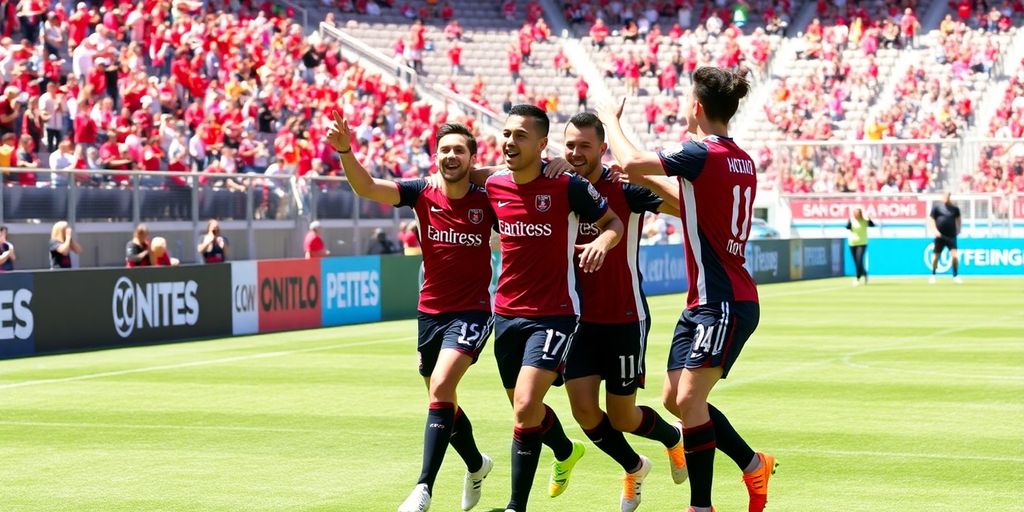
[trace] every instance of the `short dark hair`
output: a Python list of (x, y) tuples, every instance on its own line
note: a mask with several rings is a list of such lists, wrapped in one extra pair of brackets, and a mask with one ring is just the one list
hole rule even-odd
[(512, 116), (516, 116), (534, 118), (536, 123), (540, 129), (542, 137), (548, 137), (550, 128), (550, 121), (546, 113), (537, 106), (529, 104), (517, 104), (512, 107), (507, 115)]
[(0, 225), (0, 233), (8, 233), (8, 227), (4, 225)]
[(579, 129), (587, 127), (593, 127), (595, 130), (599, 140), (599, 144), (604, 143), (605, 139), (605, 130), (603, 124), (600, 120), (597, 115), (591, 112), (579, 112), (570, 118), (569, 123)]
[(736, 72), (720, 68), (705, 66), (697, 69), (693, 74), (694, 93), (697, 99), (701, 104), (708, 118), (719, 122), (728, 123), (738, 109), (739, 100), (746, 96), (749, 90), (750, 86), (745, 77), (746, 69)]
[(444, 136), (453, 134), (457, 135), (461, 135), (465, 137), (468, 148), (471, 155), (477, 155), (477, 143), (475, 138), (469, 128), (460, 123), (444, 123), (439, 128), (435, 137), (435, 147), (439, 146), (439, 142)]

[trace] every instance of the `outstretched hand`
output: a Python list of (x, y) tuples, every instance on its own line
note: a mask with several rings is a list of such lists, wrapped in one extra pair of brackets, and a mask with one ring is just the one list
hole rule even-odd
[(626, 100), (624, 96), (618, 103), (603, 103), (597, 107), (596, 111), (599, 118), (603, 123), (607, 124), (612, 121), (616, 121), (621, 118)]
[(543, 171), (543, 175), (547, 178), (551, 179), (556, 178), (564, 174), (574, 173), (576, 169), (564, 158), (559, 157), (549, 160)]
[(329, 129), (326, 136), (327, 141), (335, 151), (342, 152), (346, 152), (351, 151), (351, 131), (346, 121), (341, 114), (339, 110), (335, 109), (332, 114), (334, 124)]

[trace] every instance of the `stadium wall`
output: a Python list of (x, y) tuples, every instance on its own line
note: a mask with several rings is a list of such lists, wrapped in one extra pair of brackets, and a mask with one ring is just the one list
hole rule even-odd
[[(392, 255), (231, 262), (224, 264), (132, 269), (122, 268), (0, 273), (0, 359), (23, 356), (196, 339), (304, 329), (416, 317), (419, 284), (422, 280), (421, 257)], [(804, 240), (754, 240), (747, 244), (748, 269), (759, 283), (828, 277), (843, 275), (845, 246), (839, 239), (808, 239)], [(644, 293), (651, 295), (685, 292), (687, 286), (684, 253), (679, 245), (641, 246), (637, 264), (644, 277)], [(491, 259), (495, 275), (501, 263), (497, 254)]]
[[(899, 276), (930, 275), (935, 240), (929, 238), (901, 239), (897, 238), (891, 239), (872, 239), (868, 245), (866, 264), (870, 275), (875, 276)], [(1024, 275), (1024, 238), (959, 238), (960, 274), (993, 276), (1000, 275)], [(944, 251), (939, 261), (938, 272), (947, 274), (951, 269), (951, 256), (948, 251)], [(856, 275), (852, 260), (848, 258), (845, 264), (847, 275)]]

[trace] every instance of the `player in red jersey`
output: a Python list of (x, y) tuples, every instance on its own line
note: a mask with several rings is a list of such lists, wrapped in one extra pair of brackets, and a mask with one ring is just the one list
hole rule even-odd
[[(552, 179), (541, 178), (542, 168), (541, 154), (546, 146), (550, 123), (545, 112), (532, 105), (516, 105), (511, 109), (503, 130), (502, 147), (508, 169), (491, 175), (486, 182), (486, 190), (497, 217), (501, 244), (502, 266), (495, 299), (495, 354), (503, 384), (513, 405), (515, 417), (512, 451), (512, 493), (507, 511), (525, 512), (543, 442), (556, 454), (548, 493), (553, 497), (564, 492), (573, 467), (583, 454), (584, 444), (568, 440), (555, 413), (542, 402), (546, 393), (559, 376), (581, 312), (576, 280), (574, 253), (578, 249), (581, 270), (588, 273), (600, 269), (607, 254), (617, 243), (623, 231), (622, 223), (590, 182), (576, 176), (562, 175)], [(580, 221), (592, 223), (601, 232), (591, 243), (576, 245)]]
[(619, 119), (623, 106), (603, 105), (598, 112), (608, 132), (612, 153), (631, 178), (646, 175), (666, 175), (678, 178), (689, 283), (688, 303), (677, 325), (669, 357), (668, 370), (663, 399), (667, 407), (682, 418), (684, 443), (691, 488), (690, 511), (712, 511), (711, 493), (715, 447), (721, 449), (741, 468), (750, 497), (749, 512), (761, 512), (767, 500), (767, 483), (775, 468), (774, 456), (754, 452), (719, 410), (706, 402), (713, 385), (726, 376), (759, 320), (758, 294), (753, 280), (743, 265), (756, 188), (754, 161), (728, 137), (728, 124), (750, 87), (744, 78), (735, 72), (704, 66), (693, 73), (688, 124), (699, 140), (689, 141), (673, 151), (647, 152), (636, 149), (625, 137)]
[[(627, 432), (661, 442), (669, 452), (672, 476), (676, 483), (682, 483), (687, 476), (680, 430), (664, 421), (652, 408), (635, 404), (637, 389), (644, 387), (646, 342), (650, 326), (647, 302), (641, 287), (642, 279), (638, 263), (639, 240), (645, 212), (660, 212), (678, 216), (678, 203), (666, 202), (647, 189), (635, 184), (620, 183), (609, 169), (602, 166), (601, 159), (607, 149), (603, 124), (593, 113), (581, 112), (572, 117), (565, 129), (564, 145), (567, 159), (576, 174), (590, 182), (608, 202), (610, 208), (624, 223), (623, 241), (607, 254), (604, 265), (594, 273), (577, 272), (583, 310), (581, 321), (565, 363), (564, 376), (574, 416), (591, 441), (620, 465), (626, 473), (621, 498), (621, 511), (634, 511), (640, 504), (642, 483), (652, 467), (651, 461), (635, 452), (623, 435)], [(577, 243), (590, 242), (599, 232), (593, 225), (581, 222)], [(607, 414), (600, 408), (599, 395), (601, 380), (605, 381)]]
[(326, 139), (340, 155), (342, 165), (353, 191), (360, 196), (384, 203), (413, 208), (419, 224), (423, 258), (424, 278), (419, 300), (419, 336), (420, 372), (427, 384), (430, 403), (425, 427), (422, 471), (416, 486), (399, 508), (399, 512), (423, 512), (429, 508), (433, 485), (449, 443), (458, 453), (467, 465), (462, 502), (463, 511), (471, 509), (480, 499), (482, 482), (493, 466), (492, 460), (477, 449), (468, 417), (457, 405), (456, 387), (466, 371), (477, 359), (490, 333), (492, 324), (489, 288), (491, 277), (489, 238), (496, 221), (484, 190), (471, 184), (468, 177), (476, 152), (476, 140), (465, 126), (451, 123), (442, 125), (436, 135), (436, 164), (443, 179), (441, 188), (426, 188), (423, 179), (400, 182), (372, 178), (352, 153), (350, 128), (336, 110), (333, 125)]

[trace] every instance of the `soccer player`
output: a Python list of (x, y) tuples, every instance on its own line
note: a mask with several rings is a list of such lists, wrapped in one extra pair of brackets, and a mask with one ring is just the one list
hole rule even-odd
[(482, 482), (492, 469), (493, 461), (477, 449), (469, 418), (457, 404), (456, 387), (466, 371), (477, 359), (491, 331), (491, 301), (488, 289), (491, 278), (489, 238), (495, 223), (495, 217), (484, 191), (470, 183), (468, 174), (476, 154), (476, 140), (464, 125), (449, 123), (439, 127), (435, 140), (437, 167), (444, 181), (440, 189), (426, 188), (424, 180), (397, 182), (373, 178), (352, 154), (350, 129), (340, 113), (334, 111), (334, 123), (326, 139), (340, 155), (342, 165), (353, 191), (361, 196), (383, 203), (413, 208), (420, 226), (420, 240), (423, 255), (424, 279), (419, 299), (419, 338), (420, 372), (428, 387), (429, 404), (425, 429), (422, 470), (416, 486), (399, 508), (399, 512), (422, 512), (428, 510), (434, 482), (449, 444), (459, 453), (467, 467), (462, 500), (462, 510), (471, 510), (480, 500)]
[[(636, 405), (636, 389), (644, 387), (646, 342), (650, 327), (648, 305), (641, 288), (642, 277), (638, 265), (639, 238), (645, 212), (660, 212), (679, 216), (678, 203), (665, 202), (646, 188), (633, 184), (620, 183), (600, 161), (607, 149), (604, 127), (596, 115), (583, 111), (573, 116), (565, 128), (565, 156), (577, 175), (589, 181), (608, 202), (610, 208), (621, 219), (625, 219), (623, 241), (607, 254), (604, 265), (595, 273), (577, 272), (582, 298), (582, 317), (565, 363), (564, 378), (574, 416), (591, 441), (620, 465), (626, 473), (621, 498), (621, 511), (634, 511), (640, 504), (642, 483), (652, 467), (651, 461), (635, 452), (622, 433), (627, 432), (661, 442), (668, 451), (674, 481), (681, 484), (687, 477), (681, 434), (676, 427), (666, 422), (650, 407)], [(577, 243), (590, 242), (599, 232), (592, 224), (580, 223)], [(607, 414), (600, 409), (599, 394), (602, 379), (606, 382)]]
[[(580, 269), (588, 273), (600, 269), (607, 254), (618, 242), (623, 230), (621, 221), (609, 208), (607, 202), (589, 182), (577, 176), (562, 175), (552, 179), (541, 178), (542, 167), (541, 154), (547, 144), (550, 122), (545, 112), (532, 105), (514, 105), (503, 128), (502, 147), (508, 169), (491, 175), (486, 182), (486, 191), (498, 221), (502, 266), (495, 298), (495, 354), (502, 382), (513, 405), (515, 420), (512, 448), (512, 492), (506, 511), (525, 512), (539, 459), (542, 442), (553, 449), (555, 456), (549, 489), (551, 497), (559, 496), (566, 488), (572, 469), (584, 452), (584, 444), (567, 438), (556, 413), (542, 402), (546, 392), (557, 380), (573, 337), (581, 311), (576, 286), (574, 251), (579, 249)], [(600, 233), (592, 242), (576, 246), (580, 221), (591, 223)]]
[(753, 160), (728, 137), (728, 123), (750, 86), (742, 76), (721, 68), (701, 67), (692, 74), (693, 87), (689, 101), (688, 124), (698, 139), (686, 142), (676, 149), (657, 152), (640, 151), (625, 137), (619, 119), (623, 106), (603, 105), (597, 112), (605, 125), (613, 155), (631, 178), (646, 175), (666, 175), (678, 177), (689, 285), (687, 304), (678, 322), (671, 346), (663, 399), (671, 412), (678, 413), (683, 423), (683, 440), (691, 491), (689, 512), (712, 512), (711, 494), (715, 448), (720, 449), (740, 467), (749, 495), (749, 512), (762, 512), (767, 500), (767, 483), (775, 468), (774, 456), (754, 452), (731, 425), (723, 413), (707, 402), (708, 395), (719, 380), (725, 378), (759, 320), (758, 295), (754, 281), (743, 266), (746, 242), (750, 230), (756, 182)]
[(952, 259), (952, 271), (955, 284), (963, 283), (958, 274), (959, 263), (958, 259), (957, 238), (961, 230), (961, 214), (959, 208), (951, 202), (951, 193), (945, 192), (943, 203), (934, 205), (930, 213), (928, 223), (930, 232), (935, 233), (934, 244), (934, 252), (932, 262), (932, 274), (929, 279), (929, 283), (934, 284), (936, 280), (936, 272), (939, 259), (943, 250), (948, 248)]

